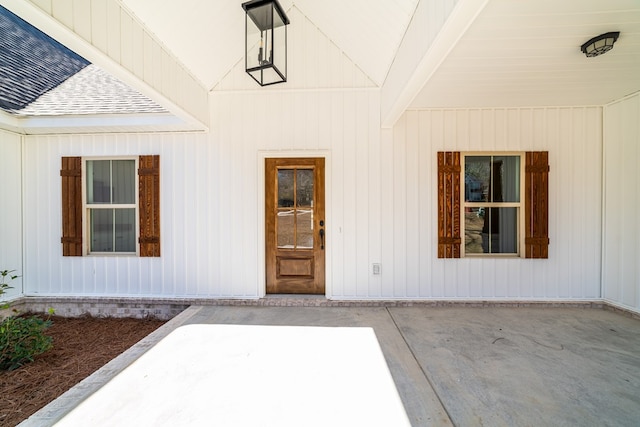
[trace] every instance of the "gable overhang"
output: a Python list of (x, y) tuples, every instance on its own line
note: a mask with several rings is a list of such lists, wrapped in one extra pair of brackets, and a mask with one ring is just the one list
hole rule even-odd
[[(34, 116), (22, 117), (4, 113), (0, 114), (0, 127), (24, 134), (88, 132), (108, 132), (110, 128), (115, 132), (140, 131), (208, 131), (208, 93), (204, 88), (196, 87), (191, 93), (198, 92), (196, 102), (185, 101), (180, 103), (190, 106), (193, 113), (184, 108), (162, 93), (162, 88), (157, 89), (147, 83), (59, 21), (29, 1), (0, 0), (0, 4), (7, 9), (65, 46), (101, 68), (166, 109), (168, 114), (147, 113), (139, 114), (87, 115), (65, 116)], [(199, 85), (194, 80), (188, 83), (191, 89)]]

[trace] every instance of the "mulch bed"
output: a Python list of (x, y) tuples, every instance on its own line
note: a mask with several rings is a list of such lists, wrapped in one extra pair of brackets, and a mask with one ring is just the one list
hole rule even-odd
[(47, 330), (47, 335), (53, 336), (53, 349), (39, 356), (35, 360), (13, 371), (0, 371), (0, 426), (15, 426), (75, 385), (166, 322), (155, 319), (106, 318), (83, 317), (79, 318), (67, 318), (52, 316), (53, 325)]

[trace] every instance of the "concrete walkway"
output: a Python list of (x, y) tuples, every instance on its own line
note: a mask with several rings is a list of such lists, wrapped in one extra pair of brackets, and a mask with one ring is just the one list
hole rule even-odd
[(51, 425), (88, 394), (120, 371), (170, 331), (183, 324), (217, 324), (373, 327), (412, 425), (503, 426), (635, 426), (640, 425), (640, 321), (607, 310), (583, 308), (426, 307), (275, 307), (193, 306), (123, 355), (21, 425)]

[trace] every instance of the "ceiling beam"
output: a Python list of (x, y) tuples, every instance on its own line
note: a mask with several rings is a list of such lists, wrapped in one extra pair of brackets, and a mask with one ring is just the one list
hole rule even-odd
[[(443, 62), (490, 0), (459, 0), (430, 45), (430, 41), (425, 36), (423, 26), (425, 22), (423, 15), (430, 15), (429, 5), (433, 2), (422, 0), (418, 7), (406, 33), (388, 77), (382, 88), (381, 111), (381, 127), (391, 129)], [(411, 62), (411, 55), (414, 55), (421, 50), (425, 52), (417, 65)], [(402, 56), (403, 51), (408, 54)], [(394, 68), (399, 71), (394, 73)]]

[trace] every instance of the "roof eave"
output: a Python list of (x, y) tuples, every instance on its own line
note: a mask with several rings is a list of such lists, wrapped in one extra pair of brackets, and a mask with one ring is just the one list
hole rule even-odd
[(0, 112), (0, 128), (17, 133), (28, 135), (45, 134), (77, 134), (96, 133), (175, 132), (184, 132), (205, 131), (202, 127), (182, 120), (171, 113), (148, 114), (106, 114), (84, 115), (31, 116), (21, 117)]

